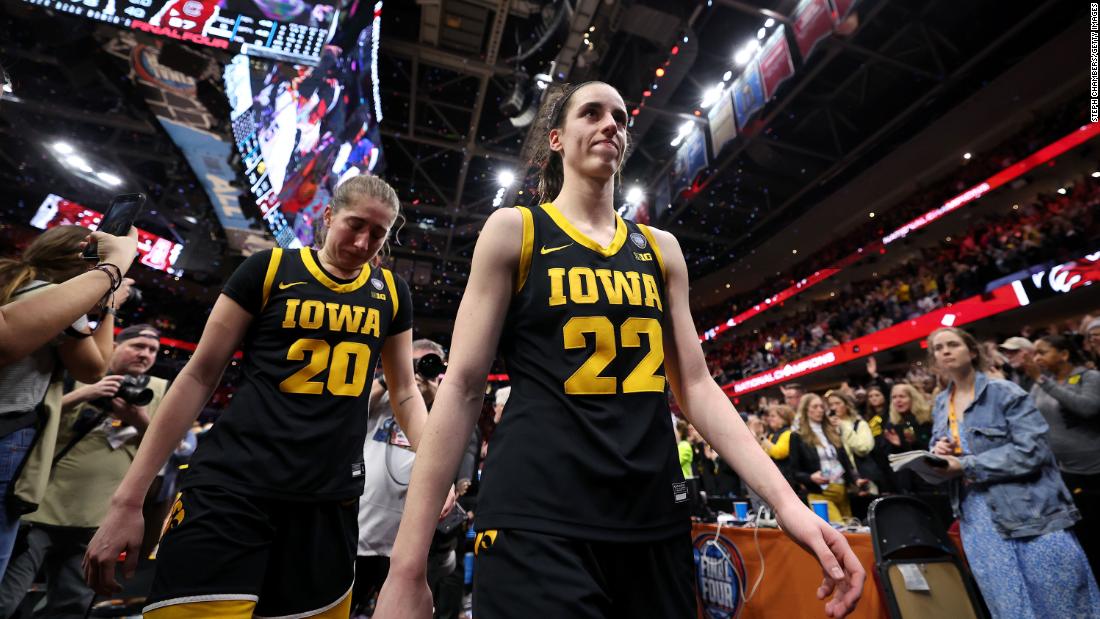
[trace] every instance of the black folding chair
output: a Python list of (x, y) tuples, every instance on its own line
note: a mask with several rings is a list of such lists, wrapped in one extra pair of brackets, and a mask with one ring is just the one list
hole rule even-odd
[[(951, 617), (955, 619), (986, 619), (988, 615), (975, 583), (965, 568), (943, 524), (929, 506), (914, 497), (894, 495), (876, 499), (869, 507), (868, 515), (876, 564), (876, 573), (882, 586), (891, 619), (922, 619), (928, 617)], [(911, 581), (907, 586), (906, 575)]]

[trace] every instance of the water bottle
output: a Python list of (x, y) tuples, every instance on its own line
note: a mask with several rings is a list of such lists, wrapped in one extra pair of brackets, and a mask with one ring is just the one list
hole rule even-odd
[(468, 586), (472, 585), (472, 582), (474, 570), (474, 552), (466, 552), (464, 556), (464, 584)]

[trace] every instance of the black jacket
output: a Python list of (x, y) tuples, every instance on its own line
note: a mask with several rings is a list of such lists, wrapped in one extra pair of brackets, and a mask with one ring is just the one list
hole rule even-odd
[[(812, 481), (811, 475), (821, 470), (821, 463), (816, 447), (805, 442), (797, 432), (792, 432), (790, 439), (790, 452), (788, 463), (791, 477), (796, 485), (796, 490), (800, 486), (803, 493), (821, 493), (825, 488)], [(857, 476), (854, 465), (846, 449), (842, 446), (837, 448), (837, 455), (844, 472), (844, 480), (850, 489), (854, 489)]]

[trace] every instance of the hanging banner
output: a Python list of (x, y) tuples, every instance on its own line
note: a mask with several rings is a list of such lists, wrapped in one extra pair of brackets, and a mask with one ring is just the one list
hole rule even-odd
[(858, 0), (832, 0), (833, 8), (838, 22), (847, 16), (858, 2)]
[(788, 41), (785, 35), (785, 27), (780, 25), (764, 45), (759, 55), (759, 68), (763, 84), (765, 98), (769, 100), (774, 96), (779, 86), (794, 74), (794, 64)]
[(161, 50), (159, 44), (147, 45), (139, 42), (133, 33), (123, 31), (106, 44), (105, 49), (114, 56), (129, 61), (132, 79), (138, 87), (151, 110), (183, 153), (209, 198), (219, 222), (223, 228), (230, 248), (240, 251), (249, 251), (272, 245), (258, 232), (250, 228), (250, 221), (243, 215), (239, 201), (241, 190), (230, 185), (239, 175), (227, 162), (233, 146), (211, 130), (217, 123), (213, 115), (198, 99), (196, 78), (160, 65), (159, 59)]
[(695, 178), (708, 164), (706, 142), (702, 131), (693, 130), (691, 134), (685, 138), (676, 154), (674, 165), (670, 179), (670, 187), (672, 195), (675, 196), (686, 190), (691, 188)]
[(723, 91), (719, 99), (708, 111), (708, 125), (711, 141), (711, 156), (716, 158), (724, 146), (737, 136), (737, 128), (734, 117), (732, 92), (728, 89)]
[(791, 16), (791, 22), (793, 34), (798, 45), (803, 62), (807, 60), (817, 45), (821, 41), (831, 33), (833, 28), (833, 18), (831, 8), (828, 4), (828, 0), (802, 0)]
[(758, 63), (754, 60), (738, 78), (734, 81), (732, 89), (733, 99), (738, 128), (743, 129), (751, 117), (762, 108), (766, 100)]
[(242, 212), (238, 197), (242, 190), (231, 185), (238, 175), (228, 162), (233, 146), (215, 134), (163, 118), (158, 118), (171, 138), (181, 150), (212, 202), (215, 213), (226, 232), (227, 238), (234, 238), (232, 230), (242, 230), (248, 235), (255, 235), (249, 226), (250, 222)]

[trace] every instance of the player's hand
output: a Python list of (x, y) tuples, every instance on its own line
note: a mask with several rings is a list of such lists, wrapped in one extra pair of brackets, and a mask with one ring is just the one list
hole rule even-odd
[(831, 595), (825, 606), (827, 616), (835, 618), (844, 617), (854, 609), (862, 593), (866, 572), (842, 535), (801, 503), (792, 503), (791, 507), (777, 513), (777, 518), (782, 529), (805, 550), (815, 556), (822, 567), (824, 578), (816, 593), (818, 599), (825, 599)]
[(425, 578), (409, 578), (396, 575), (391, 572), (380, 591), (372, 619), (431, 619), (434, 611), (432, 595)]
[(88, 545), (83, 562), (84, 579), (92, 589), (102, 595), (112, 596), (121, 590), (121, 586), (115, 578), (115, 567), (122, 553), (125, 552), (125, 561), (123, 567), (124, 580), (133, 577), (138, 563), (144, 529), (144, 523), (140, 505), (125, 506), (113, 503), (99, 528)]

